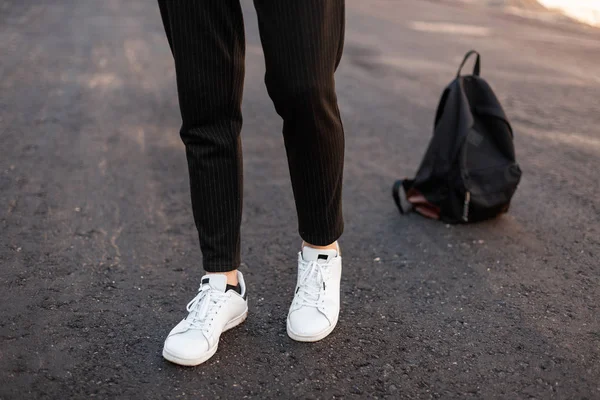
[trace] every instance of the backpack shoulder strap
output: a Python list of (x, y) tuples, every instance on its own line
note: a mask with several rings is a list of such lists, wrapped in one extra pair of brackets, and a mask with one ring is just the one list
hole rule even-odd
[(476, 54), (476, 61), (474, 66), (473, 75), (478, 76), (480, 75), (480, 55), (477, 51), (473, 50), (470, 50), (465, 56), (459, 68), (457, 73), (457, 77), (459, 77), (461, 73), (461, 71), (463, 67), (471, 55)]
[(401, 214), (405, 214), (413, 210), (412, 204), (408, 201), (406, 191), (406, 187), (412, 186), (415, 181), (406, 179), (404, 180), (397, 180), (394, 184), (392, 190), (392, 194), (396, 204)]

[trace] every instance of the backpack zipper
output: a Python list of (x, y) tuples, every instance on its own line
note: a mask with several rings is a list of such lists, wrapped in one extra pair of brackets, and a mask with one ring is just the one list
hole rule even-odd
[(471, 197), (471, 195), (469, 191), (466, 191), (465, 196), (463, 207), (463, 215), (462, 217), (464, 222), (468, 222), (469, 214), (469, 208)]

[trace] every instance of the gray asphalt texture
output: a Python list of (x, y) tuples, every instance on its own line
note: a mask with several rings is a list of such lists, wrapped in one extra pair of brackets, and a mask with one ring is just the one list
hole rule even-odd
[[(0, 8), (0, 399), (319, 398), (361, 398), (600, 399), (600, 186), (600, 102), (600, 30), (566, 23), (549, 23), (517, 17), (495, 9), (419, 0), (394, 1), (348, 1), (346, 50), (336, 80), (347, 137), (344, 207), (346, 222), (341, 318), (333, 335), (316, 344), (295, 343), (286, 336), (285, 319), (296, 278), (295, 256), (300, 244), (279, 119), (263, 86), (264, 65), (252, 3), (243, 1), (248, 39), (243, 138), (246, 186), (243, 228), (243, 270), (248, 284), (250, 312), (247, 322), (222, 336), (218, 353), (199, 368), (180, 368), (160, 358), (165, 335), (185, 314), (185, 305), (194, 295), (202, 274), (197, 237), (191, 214), (185, 154), (177, 132), (180, 124), (173, 63), (155, 2), (139, 0), (70, 0), (46, 2), (4, 0)], [(508, 216), (472, 226), (448, 226), (415, 215), (400, 217), (390, 195), (394, 179), (414, 174), (430, 138), (435, 107), (445, 85), (452, 79), (463, 54), (472, 47), (482, 52), (482, 73), (497, 93), (514, 125), (517, 150), (524, 176)]]

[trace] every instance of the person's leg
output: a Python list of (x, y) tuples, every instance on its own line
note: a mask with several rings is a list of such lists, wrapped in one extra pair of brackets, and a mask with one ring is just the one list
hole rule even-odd
[(283, 132), (298, 216), (300, 237), (308, 244), (320, 246), (332, 245), (343, 232), (342, 204), (342, 185), (344, 154), (344, 134), (336, 99), (334, 75), (342, 54), (344, 30), (344, 0), (255, 0), (266, 65), (266, 86), (278, 113), (284, 120)]
[(163, 357), (172, 362), (183, 365), (197, 365), (209, 359), (216, 351), (221, 333), (242, 323), (247, 315), (246, 290), (242, 274), (237, 269), (240, 262), (240, 232), (242, 201), (242, 157), (239, 137), (242, 123), (241, 106), (244, 66), (244, 28), (239, 0), (158, 0), (166, 32), (175, 62), (179, 102), (182, 118), (181, 137), (185, 145), (188, 164), (194, 218), (198, 231), (204, 267), (208, 274), (202, 278), (198, 294), (187, 306), (188, 316), (172, 329), (164, 343)]
[(240, 137), (242, 122), (241, 107), (244, 73), (244, 56), (245, 44), (243, 20), (239, 0), (158, 0), (165, 28), (175, 61), (179, 102), (182, 118), (181, 137), (185, 145), (188, 164), (193, 212), (203, 256), (203, 267), (208, 272), (228, 272), (236, 279), (235, 271), (240, 263), (240, 230), (242, 207), (242, 157)]
[(287, 332), (292, 339), (303, 341), (317, 341), (328, 335), (338, 323), (341, 259), (337, 241), (343, 230), (342, 205), (342, 186), (344, 155), (344, 135), (335, 90), (334, 74), (342, 54), (344, 30), (344, 0), (254, 0), (257, 12), (266, 65), (266, 86), (278, 113), (284, 120), (283, 133), (298, 216), (299, 233), (304, 242), (298, 261), (298, 281), (287, 321)]

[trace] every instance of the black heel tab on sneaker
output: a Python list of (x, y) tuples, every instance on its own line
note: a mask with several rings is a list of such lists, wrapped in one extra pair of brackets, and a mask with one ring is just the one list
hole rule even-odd
[(227, 284), (225, 292), (232, 290), (236, 292), (241, 295), (241, 285), (238, 283), (236, 286)]

